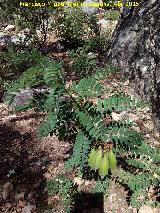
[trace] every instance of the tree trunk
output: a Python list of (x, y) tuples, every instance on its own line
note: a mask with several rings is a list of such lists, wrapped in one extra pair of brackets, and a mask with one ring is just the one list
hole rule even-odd
[(155, 113), (156, 117), (160, 119), (160, 0), (139, 0), (140, 5), (136, 7), (124, 7), (122, 13), (121, 17), (114, 33), (113, 38), (109, 51), (107, 55), (107, 61), (109, 60), (113, 64), (120, 67), (123, 71), (126, 76), (129, 77), (131, 84), (133, 83), (134, 88), (137, 93), (143, 98), (147, 100), (151, 101), (153, 114)]

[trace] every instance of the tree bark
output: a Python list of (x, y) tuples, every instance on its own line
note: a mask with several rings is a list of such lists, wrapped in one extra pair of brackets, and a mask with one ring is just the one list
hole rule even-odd
[(152, 105), (152, 110), (156, 117), (160, 119), (160, 0), (139, 0), (140, 5), (136, 7), (124, 7), (119, 21), (115, 31), (113, 37), (110, 47), (107, 54), (107, 61), (110, 61), (112, 64), (121, 68), (126, 76), (130, 79), (131, 85), (133, 82), (134, 89), (143, 99), (151, 101)]

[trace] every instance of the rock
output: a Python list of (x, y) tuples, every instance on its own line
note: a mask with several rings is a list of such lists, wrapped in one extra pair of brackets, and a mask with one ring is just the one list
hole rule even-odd
[(0, 31), (0, 50), (3, 49), (1, 50), (5, 49), (6, 45), (7, 44), (11, 42), (15, 44), (20, 43), (24, 43), (25, 40), (27, 35), (24, 33), (19, 33), (16, 35), (8, 35), (4, 33), (1, 33)]
[[(158, 117), (160, 106), (160, 74), (159, 70), (160, 66), (160, 44), (159, 40), (160, 30), (160, 9), (160, 0), (149, 1), (151, 0), (141, 0), (138, 7), (123, 7), (123, 11), (120, 18), (112, 39), (111, 44), (106, 52), (106, 62), (120, 68), (124, 74), (130, 81), (131, 85), (134, 89), (136, 93), (140, 95), (142, 99), (146, 100), (151, 102), (152, 108), (152, 112)], [(123, 6), (128, 1), (124, 0)]]
[(13, 190), (13, 184), (10, 182), (6, 182), (3, 187), (3, 189), (2, 193), (3, 199), (6, 199), (10, 194)]
[(5, 45), (6, 43), (11, 41), (11, 35), (6, 35), (5, 33), (1, 32), (0, 33), (0, 43), (1, 45)]
[(15, 30), (16, 29), (15, 25), (9, 25), (3, 30), (6, 31), (10, 32)]
[(131, 121), (135, 121), (139, 120), (139, 118), (136, 114), (130, 113), (129, 112), (128, 117)]
[(91, 183), (91, 181), (87, 180), (86, 180), (84, 184), (85, 186), (89, 186)]
[(151, 207), (145, 205), (143, 206), (139, 209), (139, 213), (154, 213)]
[[(98, 12), (98, 7), (93, 6), (95, 7), (87, 6), (83, 6), (82, 5), (81, 10), (89, 15), (93, 14)], [(98, 4), (98, 1), (96, 0), (86, 0), (82, 3), (87, 5), (89, 4), (96, 3)]]
[(13, 35), (11, 38), (11, 42), (15, 44), (20, 43), (24, 43), (24, 42), (26, 38), (26, 34), (22, 33), (18, 33), (17, 35)]
[(48, 89), (25, 89), (23, 90), (22, 90), (15, 95), (11, 104), (11, 107), (14, 107), (23, 105), (27, 104), (27, 100), (34, 97), (32, 96), (35, 94), (45, 93), (44, 92), (48, 91)]
[(126, 112), (124, 111), (120, 113), (118, 113), (112, 112), (111, 115), (113, 120), (116, 121), (121, 121), (126, 119)]
[(36, 206), (34, 205), (28, 205), (26, 206), (22, 209), (22, 213), (32, 213), (36, 208)]
[(105, 29), (105, 27), (106, 29), (108, 25), (109, 27), (110, 21), (103, 18), (104, 19), (100, 19), (97, 23), (98, 25), (102, 25), (100, 26)]
[(101, 19), (96, 23), (99, 25), (100, 25), (102, 33), (107, 31), (108, 29), (109, 31), (110, 33), (111, 31), (111, 35), (112, 34), (114, 30), (116, 25), (117, 25), (117, 21), (115, 21), (107, 20), (103, 18)]
[(160, 131), (160, 111), (156, 112), (158, 113), (153, 114), (153, 118), (155, 126), (156, 126), (156, 129), (159, 133)]
[(12, 35), (11, 38), (11, 42), (15, 44), (19, 42), (19, 40), (18, 36), (14, 35)]

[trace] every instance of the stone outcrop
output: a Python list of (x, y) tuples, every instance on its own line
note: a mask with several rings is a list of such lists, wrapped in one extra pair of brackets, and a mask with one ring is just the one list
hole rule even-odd
[(113, 37), (110, 47), (107, 53), (107, 61), (111, 61), (115, 65), (121, 67), (121, 68), (126, 76), (129, 77), (131, 83), (139, 95), (146, 100), (151, 101), (152, 105), (153, 115), (155, 114), (157, 119), (160, 118), (160, 0), (139, 0), (140, 5), (136, 7), (124, 7), (122, 12), (121, 17), (115, 31)]

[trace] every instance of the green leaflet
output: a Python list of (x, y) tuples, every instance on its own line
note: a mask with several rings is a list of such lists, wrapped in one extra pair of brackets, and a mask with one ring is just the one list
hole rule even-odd
[(142, 107), (146, 105), (144, 103), (140, 101), (136, 101), (135, 99), (131, 99), (131, 97), (122, 93), (118, 94), (114, 94), (109, 97), (102, 100), (103, 99), (98, 99), (97, 104), (98, 110), (101, 112), (105, 111), (106, 113), (109, 110), (123, 111), (124, 110), (133, 109), (137, 107)]
[(40, 126), (39, 125), (38, 131), (38, 133), (37, 131), (39, 137), (44, 137), (48, 136), (51, 131), (53, 131), (57, 122), (57, 116), (55, 112), (49, 112), (46, 117), (45, 122), (44, 120)]
[(78, 167), (79, 165), (81, 169), (85, 166), (85, 162), (86, 164), (88, 157), (88, 153), (90, 148), (91, 140), (90, 142), (81, 130), (77, 135), (74, 146), (73, 151), (73, 153), (71, 157), (68, 161), (65, 162), (65, 168), (68, 169), (73, 168), (74, 166)]
[(98, 82), (97, 81), (94, 77), (90, 77), (82, 79), (77, 83), (79, 84), (73, 84), (73, 85), (71, 89), (76, 92), (79, 96), (89, 97), (93, 97), (97, 96), (102, 95), (103, 91), (103, 86)]

